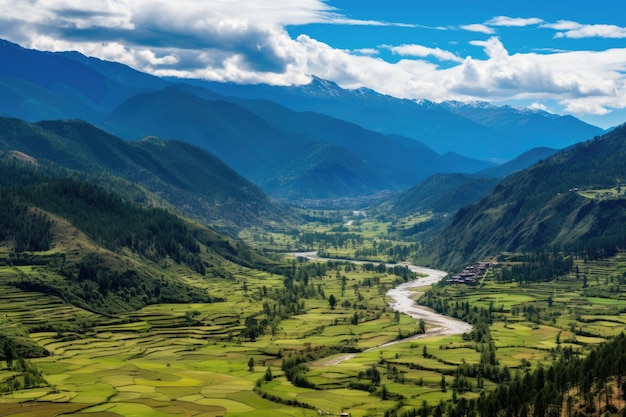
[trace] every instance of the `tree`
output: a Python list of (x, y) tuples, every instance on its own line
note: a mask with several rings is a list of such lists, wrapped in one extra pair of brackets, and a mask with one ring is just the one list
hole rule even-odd
[(331, 311), (332, 310), (334, 310), (337, 303), (337, 300), (334, 295), (331, 294), (328, 299)]
[(372, 384), (376, 385), (380, 384), (381, 378), (379, 370), (377, 369), (375, 365), (372, 365), (371, 367), (367, 369), (366, 373), (366, 377), (371, 379)]
[(386, 400), (389, 399), (389, 392), (386, 386), (386, 385), (383, 384), (381, 387), (381, 393), (380, 391), (381, 398), (382, 400)]
[(254, 359), (251, 357), (248, 362), (248, 366), (249, 372), (253, 372), (254, 370)]
[(264, 376), (264, 380), (267, 382), (272, 381), (273, 377), (270, 367), (268, 366), (267, 370), (266, 371)]
[(13, 360), (16, 359), (16, 354), (14, 349), (10, 342), (6, 341), (4, 345), (4, 356), (7, 366), (8, 369), (11, 369), (13, 364)]

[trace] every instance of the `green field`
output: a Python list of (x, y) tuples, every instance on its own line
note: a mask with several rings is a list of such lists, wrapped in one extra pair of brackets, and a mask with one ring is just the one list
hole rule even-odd
[[(419, 322), (405, 315), (398, 317), (388, 308), (385, 292), (399, 283), (399, 276), (350, 264), (327, 265), (322, 275), (315, 275), (315, 262), (285, 257), (284, 264), (293, 271), (293, 285), (308, 293), (278, 320), (269, 320), (254, 338), (246, 333), (246, 318), (270, 319), (269, 310), (280, 308), (277, 297), (285, 286), (285, 276), (232, 265), (230, 278), (211, 278), (195, 284), (225, 298), (226, 302), (151, 305), (137, 311), (108, 317), (74, 307), (56, 296), (18, 290), (9, 283), (21, 274), (42, 274), (37, 268), (0, 266), (0, 324), (5, 332), (20, 334), (47, 350), (51, 355), (30, 360), (41, 372), (46, 382), (32, 388), (5, 391), (0, 397), (0, 415), (169, 416), (310, 416), (347, 411), (354, 417), (383, 415), (388, 410), (409, 410), (458, 398), (474, 399), (497, 382), (486, 377), (469, 377), (457, 372), (464, 367), (481, 366), (491, 342), (498, 367), (512, 373), (550, 363), (562, 348), (569, 347), (580, 354), (624, 330), (626, 323), (626, 293), (620, 279), (626, 272), (626, 253), (613, 258), (592, 262), (575, 261), (579, 271), (548, 282), (527, 283), (499, 282), (494, 274), (485, 275), (478, 286), (450, 285), (434, 289), (450, 305), (467, 303), (473, 308), (489, 310), (494, 320), (489, 327), (490, 342), (476, 341), (468, 335), (429, 337), (378, 348), (402, 335), (415, 334)], [(345, 227), (365, 238), (367, 248), (382, 245), (390, 225), (364, 219)], [(282, 362), (300, 355), (308, 368), (299, 387), (287, 378)], [(276, 247), (298, 244), (292, 236), (276, 234), (272, 239)], [(353, 256), (350, 245), (338, 249), (326, 248), (334, 256)], [(0, 371), (0, 384), (19, 374), (4, 367)], [(328, 299), (332, 294), (338, 302), (331, 310)], [(385, 246), (403, 245), (395, 240)], [(581, 277), (584, 273), (587, 285), (583, 288)], [(181, 276), (191, 282), (198, 277)]]
[[(365, 353), (338, 365), (324, 365), (326, 353), (320, 353), (321, 348), (330, 348), (330, 357), (342, 350), (365, 350), (396, 339), (400, 333), (414, 332), (417, 323), (405, 315), (398, 323), (386, 304), (384, 294), (399, 277), (385, 273), (366, 272), (358, 268), (347, 270), (345, 289), (333, 270), (322, 278), (312, 278), (312, 285), (322, 285), (327, 294), (335, 293), (340, 301), (356, 300), (355, 306), (338, 306), (332, 311), (327, 300), (319, 297), (305, 299), (306, 311), (282, 320), (273, 334), (265, 334), (252, 341), (241, 336), (243, 317), (254, 313), (261, 314), (259, 294), (263, 287), (273, 288), (282, 286), (282, 276), (237, 269), (235, 283), (205, 283), (210, 292), (222, 288), (229, 301), (215, 304), (155, 305), (114, 318), (102, 317), (68, 305), (56, 297), (39, 293), (26, 293), (7, 285), (15, 272), (9, 267), (0, 269), (1, 304), (0, 315), (4, 327), (61, 328), (83, 321), (91, 322), (90, 331), (83, 334), (67, 331), (30, 331), (29, 338), (50, 352), (51, 356), (32, 360), (42, 373), (48, 385), (33, 389), (3, 393), (0, 402), (8, 404), (27, 404), (37, 413), (56, 408), (52, 404), (76, 404), (75, 414), (96, 415), (101, 412), (110, 415), (264, 415), (317, 415), (317, 409), (335, 413), (348, 408), (356, 416), (382, 412), (394, 402), (384, 401), (366, 391), (349, 390), (349, 385), (364, 368), (378, 362), (380, 353)], [(319, 356), (320, 360), (312, 360), (307, 377), (317, 388), (297, 388), (287, 381), (281, 369), (281, 357), (298, 352)], [(253, 388), (269, 367), (275, 378), (255, 393)], [(392, 390), (403, 392), (407, 389), (404, 384), (395, 384), (383, 378)], [(255, 361), (253, 371), (247, 366), (251, 357)], [(377, 285), (363, 283), (368, 279), (376, 279)], [(359, 324), (350, 324), (356, 312)], [(247, 295), (240, 289), (245, 281)], [(10, 371), (2, 370), (0, 375), (8, 376)]]

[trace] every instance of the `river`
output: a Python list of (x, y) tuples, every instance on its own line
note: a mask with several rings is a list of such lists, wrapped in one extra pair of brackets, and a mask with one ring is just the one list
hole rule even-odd
[[(407, 264), (386, 264), (387, 268), (399, 265), (406, 266), (412, 271), (424, 276), (391, 289), (385, 294), (390, 298), (389, 305), (395, 310), (408, 315), (416, 319), (423, 319), (428, 326), (426, 333), (386, 343), (367, 350), (368, 351), (395, 344), (423, 338), (444, 335), (455, 335), (471, 332), (472, 325), (457, 319), (440, 314), (427, 307), (417, 305), (413, 299), (421, 293), (412, 290), (413, 288), (429, 286), (440, 281), (448, 274), (444, 271)], [(374, 263), (370, 262), (325, 258), (319, 257), (318, 252), (299, 252), (292, 255), (313, 260), (336, 260), (349, 262), (357, 264)], [(352, 358), (357, 354), (347, 354), (336, 357), (325, 363), (328, 365), (337, 364)]]

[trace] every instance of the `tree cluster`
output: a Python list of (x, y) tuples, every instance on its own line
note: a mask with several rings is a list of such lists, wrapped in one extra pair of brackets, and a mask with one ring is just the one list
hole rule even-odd
[(0, 216), (0, 242), (7, 242), (13, 252), (36, 251), (45, 251), (49, 249), (52, 242), (52, 235), (51, 228), (53, 223), (48, 216), (29, 208), (27, 204), (23, 203), (18, 195), (0, 187), (0, 207), (2, 207), (2, 213)]

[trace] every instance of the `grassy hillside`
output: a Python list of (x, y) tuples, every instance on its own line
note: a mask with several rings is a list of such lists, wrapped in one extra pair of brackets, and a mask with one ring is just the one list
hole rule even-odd
[[(223, 264), (232, 262), (247, 266), (257, 265), (263, 267), (268, 262), (244, 246), (199, 225), (193, 225), (162, 209), (140, 207), (98, 186), (70, 177), (56, 177), (44, 174), (31, 164), (4, 158), (0, 163), (0, 201), (5, 209), (0, 216), (0, 259), (3, 264), (12, 266), (27, 265), (36, 267), (27, 273), (17, 273), (12, 283), (18, 288), (55, 294), (72, 304), (91, 310), (109, 314), (140, 308), (146, 305), (161, 302), (209, 302), (222, 297), (209, 294), (192, 282), (208, 277), (227, 276)], [(181, 280), (176, 270), (195, 278), (189, 281)]]
[[(607, 134), (564, 150), (524, 171), (507, 178), (482, 200), (458, 211), (447, 230), (433, 242), (433, 258), (447, 265), (457, 265), (505, 251), (517, 252), (521, 251), (562, 250), (585, 254), (590, 257), (613, 253), (626, 246), (626, 198), (624, 194), (626, 175), (626, 126), (622, 126)], [(607, 193), (593, 193), (594, 190), (615, 190)]]

